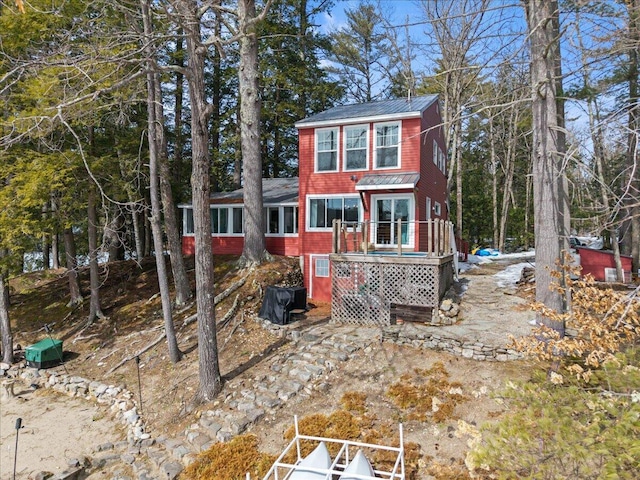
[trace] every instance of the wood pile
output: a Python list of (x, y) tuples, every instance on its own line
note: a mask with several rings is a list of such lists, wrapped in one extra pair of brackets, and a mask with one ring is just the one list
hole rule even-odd
[(517, 283), (518, 285), (522, 285), (531, 284), (535, 283), (535, 268), (533, 267), (528, 267), (528, 266), (523, 268), (521, 274), (520, 278)]

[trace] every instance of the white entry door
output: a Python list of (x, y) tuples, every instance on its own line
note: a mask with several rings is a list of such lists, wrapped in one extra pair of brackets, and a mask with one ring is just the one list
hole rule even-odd
[(393, 245), (397, 245), (397, 219), (402, 220), (401, 237), (401, 242), (403, 246), (410, 247), (414, 247), (414, 201), (412, 195), (395, 195), (393, 196), (372, 196), (373, 204), (374, 227), (372, 231), (374, 242), (377, 246)]

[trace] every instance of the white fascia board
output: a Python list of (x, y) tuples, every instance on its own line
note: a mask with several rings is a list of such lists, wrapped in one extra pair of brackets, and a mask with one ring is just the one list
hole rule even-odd
[(336, 126), (370, 123), (379, 123), (383, 122), (398, 121), (406, 119), (421, 118), (422, 116), (422, 112), (411, 112), (409, 113), (387, 115), (382, 115), (366, 117), (359, 117), (339, 119), (305, 123), (301, 122), (296, 123), (294, 126), (299, 129), (304, 128), (318, 128)]
[(375, 185), (355, 186), (356, 190), (360, 191), (379, 190), (386, 190), (409, 189), (414, 189), (416, 185), (415, 183), (410, 183), (406, 184), (396, 184), (388, 185), (390, 184)]

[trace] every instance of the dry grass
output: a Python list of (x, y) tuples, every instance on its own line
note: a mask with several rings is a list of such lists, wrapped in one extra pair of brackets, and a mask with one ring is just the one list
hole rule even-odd
[(227, 443), (216, 443), (206, 451), (200, 454), (195, 462), (185, 469), (180, 476), (181, 480), (245, 480), (247, 471), (254, 478), (263, 478), (277, 457), (259, 452), (257, 437), (248, 434), (235, 437)]
[(431, 368), (426, 370), (416, 369), (413, 375), (407, 374), (401, 376), (400, 381), (393, 384), (389, 387), (387, 393), (398, 407), (406, 411), (406, 419), (424, 422), (430, 419), (436, 423), (440, 423), (455, 417), (455, 406), (468, 399), (462, 394), (462, 383), (449, 381), (449, 374), (442, 363), (436, 362)]

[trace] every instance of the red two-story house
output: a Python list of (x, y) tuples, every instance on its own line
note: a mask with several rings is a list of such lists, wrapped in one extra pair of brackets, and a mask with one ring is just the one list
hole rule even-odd
[[(424, 251), (427, 238), (424, 225), (427, 219), (448, 219), (445, 144), (438, 97), (434, 95), (339, 106), (300, 121), (296, 125), (299, 132), (299, 179), (264, 179), (265, 224), (268, 249), (271, 253), (300, 256), (308, 296), (319, 301), (331, 301), (331, 261), (333, 235), (332, 224), (335, 219), (347, 223), (370, 222), (367, 236), (372, 249), (383, 250), (399, 244), (407, 251)], [(212, 245), (215, 253), (242, 253), (242, 191), (212, 194)], [(193, 253), (193, 229), (191, 205), (183, 205), (183, 253)], [(401, 231), (394, 227), (399, 218), (402, 223)]]
[[(299, 171), (300, 253), (303, 257), (305, 278), (310, 297), (325, 300), (331, 299), (331, 269), (329, 254), (332, 250), (332, 219), (337, 218), (346, 222), (370, 221), (369, 242), (378, 250), (400, 243), (408, 250), (421, 251), (420, 221), (447, 217), (446, 156), (440, 108), (437, 95), (417, 97), (335, 107), (296, 123), (299, 133)], [(400, 240), (394, 225), (399, 218), (404, 222)], [(426, 235), (422, 235), (422, 242), (426, 241)]]

